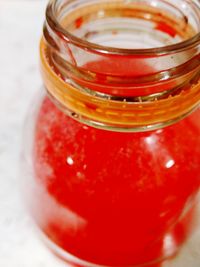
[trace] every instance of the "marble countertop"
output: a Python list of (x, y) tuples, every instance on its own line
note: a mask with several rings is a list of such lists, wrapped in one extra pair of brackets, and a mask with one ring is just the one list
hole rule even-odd
[[(0, 266), (5, 267), (61, 267), (66, 265), (55, 258), (40, 241), (35, 233), (32, 223), (23, 206), (23, 202), (20, 198), (19, 187), (20, 182), (19, 167), (19, 158), (20, 148), (23, 144), (22, 135), (23, 122), (28, 108), (34, 95), (41, 86), (41, 81), (38, 68), (38, 44), (41, 33), (46, 1), (28, 0), (0, 0), (0, 174)], [(163, 267), (200, 267), (200, 230), (198, 230), (182, 251), (176, 260), (165, 264)]]

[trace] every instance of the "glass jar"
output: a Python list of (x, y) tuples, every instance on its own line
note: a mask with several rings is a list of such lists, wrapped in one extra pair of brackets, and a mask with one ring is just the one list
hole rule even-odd
[(169, 0), (55, 0), (50, 2), (47, 8), (43, 35), (40, 46), (41, 70), (47, 95), (41, 94), (28, 117), (24, 166), (26, 173), (25, 190), (30, 211), (39, 228), (45, 237), (47, 243), (56, 254), (74, 266), (162, 266), (162, 260), (175, 255), (194, 229), (196, 212), (196, 203), (200, 182), (200, 112), (198, 108), (200, 100), (200, 5), (198, 1), (179, 0), (175, 1)]

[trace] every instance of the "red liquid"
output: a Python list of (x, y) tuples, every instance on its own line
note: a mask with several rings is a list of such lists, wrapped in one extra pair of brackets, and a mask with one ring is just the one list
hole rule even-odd
[(99, 264), (120, 266), (140, 264), (159, 259), (171, 253), (165, 246), (173, 252), (189, 235), (192, 226), (194, 198), (199, 188), (200, 178), (200, 112), (197, 111), (187, 118), (176, 124), (161, 130), (144, 133), (128, 133), (110, 132), (89, 127), (75, 121), (62, 113), (46, 98), (41, 105), (36, 124), (34, 153), (35, 161), (36, 187), (33, 211), (39, 225), (51, 240), (70, 253), (82, 259)]

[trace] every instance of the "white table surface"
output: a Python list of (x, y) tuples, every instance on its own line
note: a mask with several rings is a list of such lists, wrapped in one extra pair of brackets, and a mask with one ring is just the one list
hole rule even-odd
[[(46, 1), (32, 0), (0, 0), (0, 267), (61, 267), (66, 265), (55, 258), (46, 248), (37, 237), (30, 219), (23, 207), (23, 204), (20, 198), (19, 187), (20, 178), (19, 173), (19, 156), (20, 148), (23, 143), (21, 139), (23, 124), (26, 112), (35, 93), (41, 86), (41, 81), (38, 68), (38, 44), (42, 29)], [(179, 257), (174, 261), (165, 264), (163, 267), (200, 267), (200, 228), (188, 243), (183, 249)]]

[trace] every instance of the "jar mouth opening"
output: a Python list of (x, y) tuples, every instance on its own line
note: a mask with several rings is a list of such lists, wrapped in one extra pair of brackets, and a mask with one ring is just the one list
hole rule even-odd
[[(55, 5), (58, 4), (59, 0), (52, 0), (48, 5), (46, 11), (46, 19), (49, 26), (56, 34), (60, 38), (68, 43), (70, 43), (85, 50), (91, 51), (91, 52), (99, 54), (104, 54), (126, 56), (144, 56), (153, 57), (162, 55), (178, 53), (184, 51), (188, 49), (193, 48), (200, 44), (200, 31), (193, 36), (185, 40), (172, 44), (157, 47), (149, 48), (120, 48), (112, 46), (108, 46), (88, 41), (73, 34), (69, 31), (65, 29), (59, 21), (54, 11), (55, 9)], [(196, 2), (193, 2), (194, 8), (200, 11), (200, 7), (197, 6)], [(198, 14), (199, 22), (200, 20), (200, 14)]]

